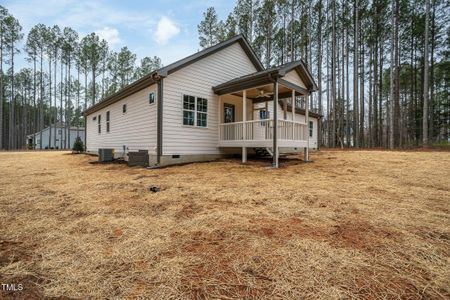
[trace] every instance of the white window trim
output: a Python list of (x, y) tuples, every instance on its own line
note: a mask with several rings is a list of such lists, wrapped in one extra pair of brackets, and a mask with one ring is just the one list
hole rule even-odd
[(102, 131), (102, 120), (101, 115), (100, 113), (97, 117), (97, 134), (100, 135), (101, 135)]
[[(181, 93), (181, 126), (184, 127), (189, 128), (204, 129), (208, 129), (209, 127), (209, 109), (210, 105), (209, 100), (207, 97), (199, 96), (185, 93)], [(192, 110), (184, 109), (184, 96), (191, 96), (195, 98), (195, 110)], [(183, 123), (184, 117), (184, 111), (187, 111), (194, 112), (194, 125), (186, 125)], [(197, 111), (197, 100), (198, 98), (205, 99), (207, 102), (207, 111), (205, 112), (201, 112)], [(206, 118), (207, 126), (197, 126), (197, 113), (202, 113), (206, 114)]]
[[(111, 111), (107, 111), (105, 114), (105, 132), (106, 134), (110, 134), (111, 132)], [(107, 115), (109, 112), (109, 119), (108, 121)], [(108, 124), (109, 126), (109, 131), (108, 128)]]

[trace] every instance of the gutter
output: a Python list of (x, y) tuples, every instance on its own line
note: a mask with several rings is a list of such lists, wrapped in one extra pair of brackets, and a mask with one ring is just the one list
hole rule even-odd
[(161, 161), (161, 157), (163, 154), (163, 79), (164, 77), (156, 73), (155, 73), (153, 77), (153, 79), (157, 84), (157, 144), (156, 148), (157, 160), (157, 165), (160, 165)]

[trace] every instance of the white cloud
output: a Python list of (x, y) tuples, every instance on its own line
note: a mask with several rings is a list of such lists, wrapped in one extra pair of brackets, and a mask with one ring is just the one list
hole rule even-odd
[(155, 33), (153, 37), (158, 44), (160, 45), (164, 45), (173, 37), (177, 35), (180, 31), (179, 27), (171, 20), (163, 15), (157, 24), (157, 28)]
[(97, 35), (102, 39), (106, 40), (108, 43), (110, 47), (114, 48), (114, 47), (122, 42), (119, 36), (119, 31), (115, 28), (108, 27), (106, 26), (101, 29), (96, 31)]

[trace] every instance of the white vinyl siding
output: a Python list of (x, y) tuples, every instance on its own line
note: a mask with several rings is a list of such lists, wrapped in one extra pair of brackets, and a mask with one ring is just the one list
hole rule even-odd
[[(135, 93), (92, 114), (87, 116), (87, 152), (97, 153), (99, 148), (114, 148), (116, 153), (123, 153), (123, 146), (127, 147), (125, 151), (150, 150), (151, 155), (155, 153), (156, 141), (156, 126), (157, 114), (156, 105), (149, 105), (149, 93), (156, 92), (157, 84), (151, 86)], [(104, 124), (107, 110), (110, 112), (110, 132), (107, 134), (97, 134), (97, 122), (93, 120), (93, 116), (103, 115), (101, 122)], [(123, 113), (123, 105), (126, 104), (126, 113)]]
[(306, 89), (306, 86), (298, 74), (297, 71), (293, 70), (289, 72), (284, 76), (281, 78), (283, 79), (297, 85)]
[[(175, 155), (179, 154), (183, 155), (194, 154), (218, 154), (222, 151), (217, 147), (218, 143), (218, 127), (219, 117), (222, 111), (218, 112), (218, 96), (212, 91), (212, 87), (233, 79), (256, 71), (256, 69), (242, 48), (239, 43), (235, 43), (213, 54), (173, 73), (163, 80), (163, 115), (163, 155)], [(202, 98), (207, 100), (207, 127), (183, 126), (183, 95), (190, 95)]]

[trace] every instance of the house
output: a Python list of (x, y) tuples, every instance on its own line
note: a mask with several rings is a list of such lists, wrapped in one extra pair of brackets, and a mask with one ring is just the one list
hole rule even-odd
[(134, 82), (89, 108), (84, 112), (86, 128), (86, 149), (88, 153), (98, 153), (99, 148), (113, 148), (116, 156), (127, 157), (127, 152), (140, 150), (149, 151), (149, 165), (166, 165), (189, 162), (210, 160), (236, 153), (242, 154), (242, 162), (247, 161), (247, 152), (263, 149), (273, 157), (273, 166), (278, 168), (278, 159), (280, 152), (304, 149), (306, 159), (310, 148), (318, 148), (318, 122), (320, 115), (310, 112), (305, 97), (318, 88), (303, 61), (297, 61), (269, 69), (265, 69), (246, 40), (241, 34), (230, 39), (185, 58), (153, 72)]
[(27, 147), (30, 149), (70, 149), (72, 148), (76, 138), (79, 136), (84, 144), (85, 140), (85, 127), (70, 127), (70, 134), (68, 134), (69, 128), (66, 128), (63, 123), (58, 123), (45, 128), (42, 130), (32, 134), (27, 135)]

